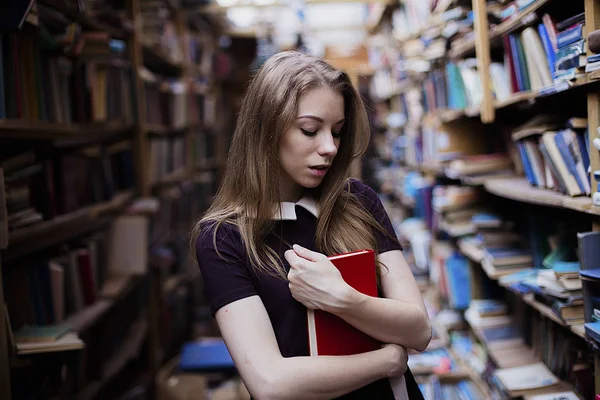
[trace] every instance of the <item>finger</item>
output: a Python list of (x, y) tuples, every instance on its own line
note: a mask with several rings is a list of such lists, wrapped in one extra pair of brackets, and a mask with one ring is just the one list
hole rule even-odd
[(298, 268), (301, 266), (303, 259), (296, 254), (293, 250), (289, 250), (284, 253), (284, 256), (288, 262), (289, 266), (290, 264), (290, 269), (293, 269)]
[(297, 255), (307, 260), (315, 262), (325, 257), (323, 254), (309, 250), (297, 244), (293, 244), (293, 248)]
[(294, 250), (287, 250), (284, 254), (285, 259), (287, 260), (290, 265), (294, 262), (299, 258), (297, 254), (296, 254)]

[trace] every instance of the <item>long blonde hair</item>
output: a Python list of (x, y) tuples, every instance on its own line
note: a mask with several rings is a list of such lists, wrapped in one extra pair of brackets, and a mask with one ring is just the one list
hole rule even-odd
[(252, 266), (255, 270), (286, 279), (286, 273), (277, 252), (266, 245), (264, 239), (274, 228), (273, 214), (280, 202), (280, 164), (278, 153), (281, 137), (290, 128), (297, 116), (297, 108), (300, 97), (309, 90), (319, 87), (328, 87), (344, 96), (345, 120), (342, 130), (339, 150), (328, 172), (319, 186), (310, 193), (318, 200), (319, 212), (315, 240), (317, 251), (329, 255), (367, 248), (378, 250), (373, 230), (385, 231), (349, 190), (348, 172), (352, 161), (366, 152), (370, 134), (367, 115), (363, 102), (346, 73), (337, 70), (321, 59), (293, 51), (276, 53), (264, 63), (253, 78), (244, 96), (230, 148), (222, 183), (211, 206), (200, 221), (195, 224), (190, 236), (190, 249), (193, 253), (198, 236), (213, 231), (213, 241), (217, 250), (216, 233), (222, 223), (233, 224), (238, 229)]

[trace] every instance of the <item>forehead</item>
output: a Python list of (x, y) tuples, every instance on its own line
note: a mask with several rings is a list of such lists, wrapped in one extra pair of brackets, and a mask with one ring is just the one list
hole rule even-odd
[(328, 122), (332, 121), (336, 122), (344, 118), (344, 99), (341, 94), (328, 87), (319, 87), (317, 88), (311, 89), (301, 95), (298, 105), (298, 116), (307, 115), (311, 115), (319, 117)]

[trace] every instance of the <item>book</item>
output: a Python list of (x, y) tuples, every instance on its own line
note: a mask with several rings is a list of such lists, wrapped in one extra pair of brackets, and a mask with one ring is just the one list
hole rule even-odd
[(561, 392), (557, 392), (549, 394), (545, 394), (532, 396), (526, 396), (525, 399), (528, 400), (578, 400), (581, 398), (572, 391), (563, 391)]
[[(352, 355), (372, 351), (381, 348), (381, 343), (368, 335), (357, 329), (336, 315), (320, 310), (307, 310), (310, 356), (327, 355)], [(340, 272), (345, 282), (360, 292), (366, 295), (377, 297), (377, 283), (375, 259), (375, 254), (373, 250), (362, 250), (328, 257), (333, 264)]]
[(496, 376), (507, 390), (512, 391), (525, 390), (529, 390), (553, 385), (558, 383), (558, 380), (543, 363), (539, 362), (534, 364), (512, 368), (498, 369), (495, 373)]
[(183, 371), (213, 371), (227, 371), (234, 370), (235, 366), (230, 354), (222, 338), (211, 338), (207, 337), (194, 341), (185, 343), (182, 348), (179, 364), (179, 368)]
[(69, 332), (57, 340), (48, 342), (31, 342), (17, 343), (17, 351), (19, 355), (58, 352), (80, 350), (86, 347), (77, 334), (73, 332)]
[(52, 342), (56, 341), (66, 334), (70, 331), (69, 327), (58, 325), (43, 326), (29, 325), (24, 325), (14, 333), (15, 339), (18, 344), (23, 343)]

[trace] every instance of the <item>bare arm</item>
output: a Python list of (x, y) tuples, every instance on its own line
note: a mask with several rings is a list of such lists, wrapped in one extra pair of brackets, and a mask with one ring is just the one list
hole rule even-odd
[(384, 298), (377, 298), (363, 295), (345, 283), (337, 270), (324, 255), (295, 245), (294, 250), (286, 252), (286, 257), (290, 263), (291, 269), (289, 276), (291, 292), (295, 298), (309, 308), (320, 309), (336, 314), (358, 329), (385, 343), (392, 343), (420, 351), (426, 348), (431, 338), (431, 325), (418, 287), (401, 251), (397, 250), (389, 251), (380, 255), (379, 259), (386, 266), (388, 271), (383, 273), (381, 279)]
[(302, 397), (304, 399), (331, 399), (350, 392), (381, 378), (402, 375), (406, 369), (406, 352), (398, 346), (387, 346), (378, 351), (349, 356), (327, 357), (328, 356), (283, 358), (281, 354), (267, 313), (262, 302), (258, 296), (251, 296), (222, 307), (215, 315), (223, 337), (235, 363), (250, 393), (257, 399), (290, 399)]
[(395, 250), (381, 254), (378, 259), (387, 267), (388, 271), (382, 274), (381, 281), (384, 298), (378, 298), (367, 296), (351, 288), (349, 289), (341, 306), (335, 307), (331, 311), (362, 331), (376, 338), (385, 343), (394, 343), (420, 351), (424, 351), (431, 339), (431, 325), (418, 287), (408, 265), (405, 260), (401, 251)]

